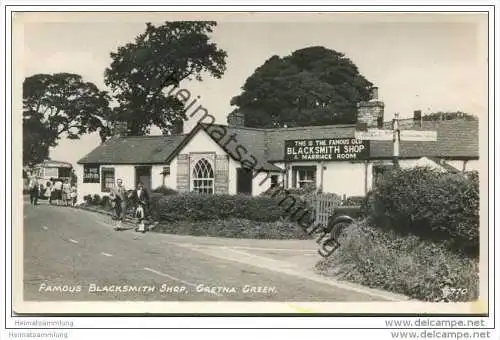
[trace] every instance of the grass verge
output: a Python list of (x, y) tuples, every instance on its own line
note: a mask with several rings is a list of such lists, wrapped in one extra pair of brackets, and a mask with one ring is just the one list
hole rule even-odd
[(401, 294), (423, 301), (437, 301), (460, 302), (473, 301), (478, 298), (479, 285), (478, 260), (451, 251), (442, 245), (423, 240), (415, 236), (408, 236), (402, 237), (390, 232), (377, 230), (367, 226), (364, 221), (350, 226), (339, 240), (341, 247), (328, 258), (320, 260), (315, 266), (315, 270), (323, 275)]

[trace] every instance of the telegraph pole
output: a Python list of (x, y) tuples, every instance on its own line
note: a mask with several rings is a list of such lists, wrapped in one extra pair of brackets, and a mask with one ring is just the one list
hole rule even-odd
[(400, 130), (399, 123), (399, 113), (395, 113), (392, 122), (392, 129), (387, 129), (387, 130), (375, 128), (365, 129), (367, 128), (361, 129), (357, 127), (355, 133), (355, 138), (359, 140), (390, 141), (392, 140), (393, 144), (393, 153), (392, 158), (394, 167), (399, 169), (399, 161), (400, 141), (424, 142), (425, 141), (437, 141), (437, 131), (409, 130)]
[(393, 164), (395, 168), (399, 168), (399, 149), (400, 139), (399, 120), (398, 122), (399, 117), (399, 113), (395, 113), (394, 115), (393, 124)]

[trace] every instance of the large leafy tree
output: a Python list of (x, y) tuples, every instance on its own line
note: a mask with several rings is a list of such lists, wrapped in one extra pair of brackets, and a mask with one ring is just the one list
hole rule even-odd
[(321, 125), (345, 123), (354, 123), (356, 119), (356, 106), (359, 101), (369, 100), (373, 84), (366, 79), (360, 74), (356, 65), (341, 53), (317, 46), (298, 50), (285, 57), (272, 56), (247, 79), (242, 89), (242, 93), (231, 100), (231, 105), (237, 106), (236, 110), (240, 111), (245, 114), (245, 125), (252, 127), (271, 127)]
[(55, 145), (54, 140), (48, 130), (43, 125), (41, 121), (36, 119), (23, 119), (23, 165), (31, 166), (44, 160), (49, 158), (49, 150), (51, 146)]
[(158, 27), (147, 22), (145, 32), (136, 37), (134, 42), (118, 48), (117, 53), (111, 53), (112, 63), (105, 71), (105, 83), (112, 89), (117, 105), (113, 110), (113, 120), (127, 122), (128, 134), (133, 135), (140, 135), (147, 134), (152, 126), (158, 126), (165, 134), (169, 133), (176, 122), (185, 118), (184, 111), (184, 106), (188, 100), (186, 92), (181, 96), (176, 96), (177, 92), (166, 88), (178, 86), (181, 81), (194, 79), (201, 81), (205, 72), (219, 79), (226, 69), (226, 52), (217, 48), (216, 44), (210, 41), (209, 34), (213, 32), (216, 23), (203, 21), (183, 22), (166, 22)]
[(49, 148), (57, 145), (59, 140), (64, 137), (77, 140), (82, 134), (91, 133), (97, 131), (107, 134), (107, 120), (110, 114), (109, 99), (106, 92), (99, 90), (95, 84), (83, 81), (81, 76), (68, 73), (59, 73), (55, 74), (37, 74), (25, 79), (23, 85), (23, 163), (28, 166), (48, 158)]

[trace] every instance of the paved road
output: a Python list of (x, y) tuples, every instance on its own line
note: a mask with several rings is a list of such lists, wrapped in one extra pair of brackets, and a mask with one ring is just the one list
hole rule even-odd
[[(292, 265), (286, 267), (285, 262), (267, 257), (265, 248), (259, 248), (253, 253), (249, 251), (250, 247), (241, 246), (243, 240), (234, 240), (234, 244), (221, 244), (221, 239), (211, 238), (216, 242), (207, 242), (208, 238), (185, 237), (153, 233), (139, 234), (131, 230), (114, 232), (109, 217), (77, 209), (45, 205), (33, 206), (24, 204), (24, 299), (42, 301), (98, 301), (271, 301), (363, 301), (384, 300), (384, 298), (359, 291), (345, 289), (296, 273)], [(313, 264), (317, 259), (312, 251), (307, 249), (299, 256)], [(275, 253), (286, 254), (287, 249), (276, 249)]]

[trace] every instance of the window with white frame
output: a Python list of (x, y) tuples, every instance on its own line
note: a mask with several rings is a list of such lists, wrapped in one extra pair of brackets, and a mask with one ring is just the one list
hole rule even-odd
[(101, 173), (101, 191), (104, 192), (110, 192), (113, 187), (114, 187), (115, 183), (115, 169), (113, 168), (102, 168)]
[(381, 180), (384, 174), (394, 166), (390, 165), (374, 165), (372, 169), (372, 179), (374, 184)]
[(209, 194), (214, 194), (214, 171), (212, 165), (206, 158), (202, 158), (195, 163), (192, 172), (192, 191), (200, 193)]
[(316, 166), (298, 166), (296, 167), (292, 167), (293, 181), (293, 188), (302, 188), (309, 187), (316, 188)]

